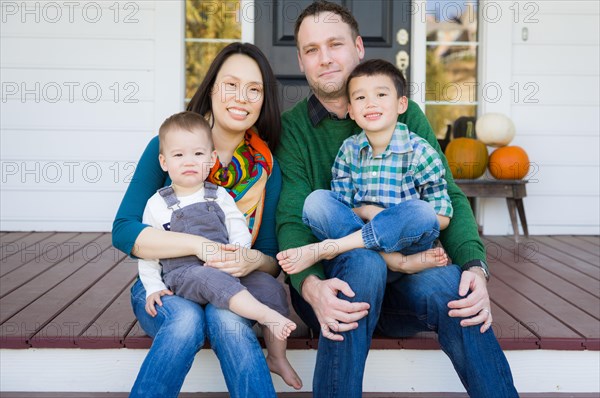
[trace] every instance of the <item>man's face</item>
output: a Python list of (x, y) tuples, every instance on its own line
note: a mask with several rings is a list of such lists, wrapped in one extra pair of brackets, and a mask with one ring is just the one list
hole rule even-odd
[(350, 27), (342, 21), (339, 15), (329, 12), (325, 12), (307, 17), (302, 21), (297, 35), (298, 57), (300, 68), (305, 74), (309, 84), (320, 99), (345, 97), (345, 83), (350, 73), (364, 57), (364, 47), (360, 36), (353, 40)]

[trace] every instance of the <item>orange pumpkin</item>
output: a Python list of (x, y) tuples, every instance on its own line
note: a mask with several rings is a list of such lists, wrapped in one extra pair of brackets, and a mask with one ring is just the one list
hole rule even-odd
[(520, 146), (505, 146), (497, 149), (492, 152), (489, 159), (489, 168), (491, 175), (497, 179), (512, 180), (516, 180), (524, 178), (528, 173), (530, 165), (527, 153)]
[(448, 144), (445, 153), (452, 174), (455, 179), (475, 179), (481, 176), (485, 172), (488, 162), (488, 154), (486, 145), (473, 137), (471, 121), (467, 128), (467, 136), (454, 139)]

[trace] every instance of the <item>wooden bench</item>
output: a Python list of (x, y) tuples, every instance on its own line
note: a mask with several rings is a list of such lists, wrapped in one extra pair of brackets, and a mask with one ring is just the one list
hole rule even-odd
[(519, 231), (517, 219), (517, 211), (526, 239), (529, 235), (523, 202), (523, 198), (527, 196), (526, 189), (527, 180), (501, 180), (483, 178), (472, 180), (464, 179), (454, 180), (469, 200), (474, 214), (476, 216), (476, 198), (506, 198), (509, 213), (514, 233), (514, 238), (515, 242), (519, 242)]

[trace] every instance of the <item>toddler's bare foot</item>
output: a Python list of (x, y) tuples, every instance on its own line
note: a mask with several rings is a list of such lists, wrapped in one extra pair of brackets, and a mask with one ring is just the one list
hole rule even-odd
[(277, 374), (283, 379), (285, 383), (297, 390), (301, 389), (303, 384), (302, 381), (285, 356), (278, 358), (272, 355), (268, 355), (266, 359), (269, 368), (271, 372)]
[(280, 340), (286, 340), (290, 335), (292, 331), (296, 329), (297, 325), (292, 321), (277, 312), (273, 310), (269, 309), (264, 315), (263, 319), (257, 321), (268, 328), (272, 336)]
[(326, 259), (334, 258), (337, 251), (335, 243), (329, 240), (326, 240), (322, 242), (311, 244), (283, 251), (277, 254), (276, 258), (284, 271), (289, 274), (296, 274), (308, 268), (317, 262)]
[(422, 252), (410, 255), (404, 256), (404, 259), (400, 262), (398, 271), (409, 274), (416, 273), (429, 268), (444, 266), (448, 264), (448, 257), (445, 251), (442, 247), (437, 247)]

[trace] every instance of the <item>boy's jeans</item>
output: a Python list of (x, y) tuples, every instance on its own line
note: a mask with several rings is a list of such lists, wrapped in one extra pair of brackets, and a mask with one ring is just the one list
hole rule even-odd
[[(405, 255), (415, 254), (430, 249), (439, 235), (439, 223), (433, 207), (427, 202), (420, 200), (410, 200), (384, 210), (375, 216), (370, 222), (366, 223), (351, 210), (341, 199), (341, 194), (326, 190), (318, 190), (313, 192), (306, 198), (303, 213), (303, 222), (310, 227), (316, 237), (320, 240), (341, 238), (362, 229), (362, 236), (366, 249), (387, 252), (399, 252)], [(387, 283), (393, 282), (403, 275), (396, 272), (389, 271)], [(330, 231), (325, 230), (331, 225)]]
[[(327, 278), (338, 278), (348, 283), (356, 295), (352, 299), (340, 294), (338, 296), (352, 302), (367, 302), (371, 305), (368, 315), (359, 321), (357, 329), (343, 333), (344, 341), (335, 342), (320, 336), (313, 386), (314, 397), (361, 397), (364, 368), (373, 333), (376, 328), (383, 334), (396, 337), (410, 336), (418, 331), (434, 331), (438, 333), (439, 343), (450, 358), (464, 386), (471, 397), (517, 397), (508, 363), (491, 329), (482, 334), (478, 331), (481, 325), (469, 327), (460, 327), (460, 318), (449, 318), (447, 303), (459, 298), (458, 291), (461, 272), (458, 266), (435, 267), (416, 274), (400, 274), (395, 282), (386, 285), (386, 265), (381, 256), (373, 250), (357, 249), (343, 254), (323, 263)], [(323, 239), (344, 236), (356, 230), (356, 220), (349, 222), (335, 211), (324, 211), (336, 207), (337, 197), (327, 191), (316, 191), (306, 199), (304, 216), (309, 219), (311, 228), (319, 233), (316, 238)], [(291, 288), (293, 304), (300, 317), (317, 333), (321, 328), (312, 309), (295, 290)], [(411, 213), (408, 218), (415, 219)], [(400, 218), (396, 223), (403, 223)]]
[(144, 331), (153, 338), (152, 346), (143, 363), (129, 397), (158, 398), (177, 397), (196, 354), (204, 344), (205, 336), (210, 338), (211, 346), (218, 358), (231, 397), (276, 397), (270, 373), (259, 343), (252, 329), (252, 322), (224, 309), (219, 309), (210, 304), (203, 308), (198, 304), (177, 296), (165, 296), (161, 298), (164, 306), (156, 306), (158, 314), (153, 318), (145, 312), (145, 289), (139, 279), (131, 288), (131, 300), (134, 312)]

